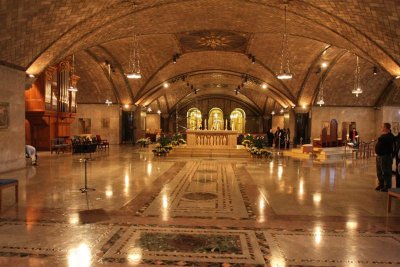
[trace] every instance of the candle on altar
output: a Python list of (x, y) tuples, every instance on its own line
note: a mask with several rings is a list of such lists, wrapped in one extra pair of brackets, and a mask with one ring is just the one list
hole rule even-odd
[(207, 119), (205, 119), (204, 122), (205, 126), (204, 124), (204, 129), (207, 130)]
[(225, 130), (227, 130), (227, 118), (225, 121)]

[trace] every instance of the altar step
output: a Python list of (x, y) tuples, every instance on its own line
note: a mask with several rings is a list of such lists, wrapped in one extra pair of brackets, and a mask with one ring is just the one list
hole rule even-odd
[(250, 158), (250, 153), (246, 149), (242, 148), (198, 148), (178, 147), (174, 147), (172, 151), (169, 153), (168, 157), (199, 157), (218, 158), (222, 157), (237, 158)]
[[(351, 158), (352, 156), (352, 149), (348, 148), (340, 147), (336, 147), (320, 148), (314, 147), (313, 150), (313, 156), (315, 160), (325, 161), (326, 160), (337, 160), (347, 158)], [(303, 153), (303, 152), (302, 148), (295, 148), (293, 149), (288, 151), (284, 151), (284, 155), (299, 158), (307, 159), (312, 158), (312, 154), (310, 153)]]

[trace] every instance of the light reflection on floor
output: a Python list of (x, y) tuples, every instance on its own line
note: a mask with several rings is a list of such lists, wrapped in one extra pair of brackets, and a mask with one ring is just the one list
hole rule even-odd
[[(273, 160), (261, 159), (229, 159), (153, 158), (149, 150), (140, 150), (127, 146), (115, 146), (108, 152), (96, 153), (88, 164), (88, 185), (97, 190), (83, 195), (79, 190), (84, 184), (84, 166), (78, 155), (41, 153), (38, 167), (29, 166), (23, 170), (0, 174), (0, 178), (18, 178), (20, 182), (20, 202), (15, 206), (12, 190), (4, 190), (0, 227), (0, 266), (33, 266), (54, 264), (73, 266), (156, 264), (182, 265), (241, 264), (278, 266), (295, 265), (323, 266), (328, 265), (373, 265), (400, 264), (400, 256), (395, 252), (400, 250), (400, 203), (394, 201), (391, 215), (386, 212), (386, 194), (375, 190), (375, 159), (365, 160), (340, 160), (334, 163), (326, 164), (277, 156)], [(169, 250), (176, 246), (175, 252)]]

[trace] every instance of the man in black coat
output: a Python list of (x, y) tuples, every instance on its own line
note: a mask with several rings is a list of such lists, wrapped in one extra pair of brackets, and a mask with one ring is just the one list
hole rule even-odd
[(392, 166), (393, 158), (395, 150), (395, 140), (394, 136), (391, 132), (391, 127), (390, 123), (384, 123), (382, 127), (382, 135), (379, 137), (375, 147), (375, 153), (377, 154), (376, 161), (377, 174), (379, 185), (375, 188), (380, 191), (387, 192), (392, 186)]
[(397, 133), (399, 134), (395, 137), (396, 143), (395, 157), (396, 161), (396, 188), (400, 188), (400, 154), (400, 133)]

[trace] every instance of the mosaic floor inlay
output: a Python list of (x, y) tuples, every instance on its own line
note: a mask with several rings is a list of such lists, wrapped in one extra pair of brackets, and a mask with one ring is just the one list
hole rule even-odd
[(264, 262), (254, 231), (246, 230), (228, 230), (206, 229), (178, 228), (140, 227), (131, 226), (111, 248), (104, 254), (104, 262), (157, 263), (168, 263), (174, 265), (191, 265), (195, 262), (222, 263), (232, 263), (263, 264)]
[(231, 164), (227, 163), (195, 162), (191, 163), (187, 163), (172, 181), (164, 186), (160, 193), (143, 213), (144, 216), (161, 216), (165, 218), (172, 217), (200, 217), (208, 218), (212, 217), (221, 218), (249, 218), (240, 187), (240, 179), (234, 172)]
[(43, 257), (47, 256), (66, 255), (81, 246), (85, 246), (92, 251), (98, 250), (109, 238), (117, 229), (112, 225), (75, 225), (60, 223), (36, 223), (14, 222), (0, 222), (0, 255), (12, 255), (21, 256), (26, 255)]

